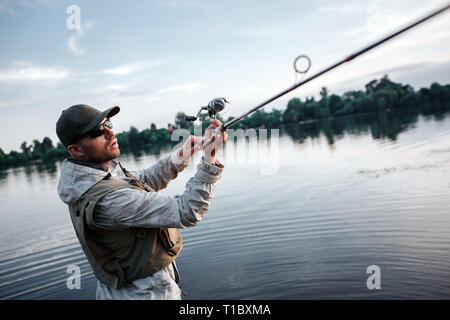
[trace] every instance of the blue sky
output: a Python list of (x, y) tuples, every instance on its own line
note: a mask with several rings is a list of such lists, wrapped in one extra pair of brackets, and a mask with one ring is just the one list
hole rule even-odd
[[(0, 146), (4, 151), (17, 150), (22, 142), (49, 136), (56, 143), (55, 124), (62, 110), (74, 104), (85, 103), (100, 109), (119, 104), (121, 111), (113, 120), (117, 133), (126, 130), (132, 125), (142, 130), (153, 122), (162, 127), (173, 122), (176, 112), (195, 113), (201, 105), (218, 96), (225, 96), (232, 104), (227, 116), (238, 115), (293, 84), (297, 78), (291, 65), (296, 56), (306, 53), (312, 60), (310, 75), (413, 20), (443, 5), (446, 1), (419, 0), (401, 1), (370, 0), (262, 1), (249, 0), (231, 1), (198, 0), (112, 1), (0, 0), (0, 126), (2, 131)], [(284, 109), (290, 98), (317, 95), (322, 86), (328, 87), (331, 92), (340, 94), (350, 89), (361, 89), (370, 80), (387, 74), (395, 81), (411, 84), (416, 90), (433, 82), (450, 83), (450, 13), (445, 13), (436, 18), (319, 79), (270, 104), (265, 110)], [(69, 29), (66, 24), (71, 15), (66, 12), (71, 4), (80, 8), (80, 29)]]

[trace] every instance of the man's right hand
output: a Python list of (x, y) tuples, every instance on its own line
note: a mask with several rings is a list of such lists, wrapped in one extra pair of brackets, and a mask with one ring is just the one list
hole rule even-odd
[(212, 119), (211, 124), (206, 130), (206, 139), (203, 143), (204, 156), (207, 161), (212, 164), (216, 164), (216, 156), (217, 152), (227, 140), (227, 132), (219, 130), (215, 130), (216, 128), (220, 128), (222, 124), (218, 119)]

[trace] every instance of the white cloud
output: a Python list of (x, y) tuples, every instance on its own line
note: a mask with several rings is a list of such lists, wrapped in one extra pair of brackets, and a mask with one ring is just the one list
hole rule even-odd
[(18, 5), (24, 7), (34, 7), (37, 5), (43, 5), (48, 6), (52, 3), (51, 2), (50, 0), (22, 0), (18, 2)]
[(163, 88), (156, 91), (155, 94), (160, 95), (170, 93), (174, 93), (191, 94), (199, 91), (205, 88), (205, 86), (201, 83), (186, 83), (188, 84), (178, 85), (174, 85)]
[(180, 8), (181, 9), (190, 8), (197, 9), (205, 11), (209, 11), (216, 10), (218, 7), (219, 3), (211, 1), (212, 0), (185, 0), (181, 1), (177, 0), (161, 0), (163, 1), (158, 1), (156, 4), (157, 6), (172, 9)]
[(5, 13), (9, 15), (16, 16), (24, 9), (29, 8), (34, 8), (37, 6), (43, 6), (41, 5), (47, 6), (51, 5), (52, 0), (23, 0), (19, 1), (13, 0), (0, 0), (0, 13)]
[(138, 72), (148, 68), (162, 64), (166, 62), (168, 60), (164, 59), (158, 59), (160, 60), (152, 61), (143, 61), (131, 63), (119, 66), (118, 67), (105, 69), (103, 73), (116, 76), (123, 76)]
[(53, 67), (37, 66), (31, 64), (25, 63), (20, 63), (19, 66), (11, 68), (5, 69), (0, 69), (0, 82), (17, 83), (30, 83), (42, 85), (54, 85), (64, 80), (70, 75), (70, 71), (64, 68), (57, 67)]
[(317, 10), (320, 13), (328, 14), (333, 15), (341, 15), (350, 14), (358, 11), (358, 5), (361, 3), (358, 1), (352, 1), (354, 2), (340, 3), (334, 3), (336, 2), (326, 4), (318, 7)]
[(278, 22), (274, 23), (269, 23), (265, 21), (261, 21), (261, 23), (257, 25), (242, 26), (238, 26), (234, 31), (236, 35), (240, 36), (253, 37), (279, 37), (280, 34), (287, 35), (295, 35), (297, 32), (291, 23), (287, 21)]

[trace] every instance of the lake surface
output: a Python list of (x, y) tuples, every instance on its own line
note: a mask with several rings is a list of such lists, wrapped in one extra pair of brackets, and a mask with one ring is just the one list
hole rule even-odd
[[(226, 167), (216, 189), (211, 207), (204, 220), (194, 228), (182, 230), (184, 248), (177, 261), (187, 299), (450, 299), (450, 115), (430, 116), (416, 116), (388, 113), (300, 126), (287, 126), (278, 137), (273, 134), (269, 140), (270, 152), (265, 156), (261, 145), (256, 150), (250, 145), (229, 144), (221, 156)], [(0, 174), (0, 299), (95, 299), (96, 281), (76, 238), (66, 206), (59, 199), (56, 190), (60, 163), (46, 167), (40, 166), (10, 169)], [(150, 166), (159, 158), (153, 155), (124, 155), (118, 159), (129, 169)], [(169, 194), (181, 193), (187, 181), (195, 172), (195, 165), (191, 165), (162, 192)], [(68, 289), (66, 282), (69, 276), (67, 269), (71, 264), (81, 267), (81, 289)], [(380, 289), (369, 289), (367, 267), (378, 265)]]

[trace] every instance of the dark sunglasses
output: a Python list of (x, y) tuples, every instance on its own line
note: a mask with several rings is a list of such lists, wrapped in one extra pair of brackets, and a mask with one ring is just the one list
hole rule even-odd
[(104, 134), (105, 130), (105, 127), (111, 129), (113, 128), (112, 122), (108, 119), (102, 124), (100, 124), (95, 128), (86, 133), (93, 139), (94, 139)]

